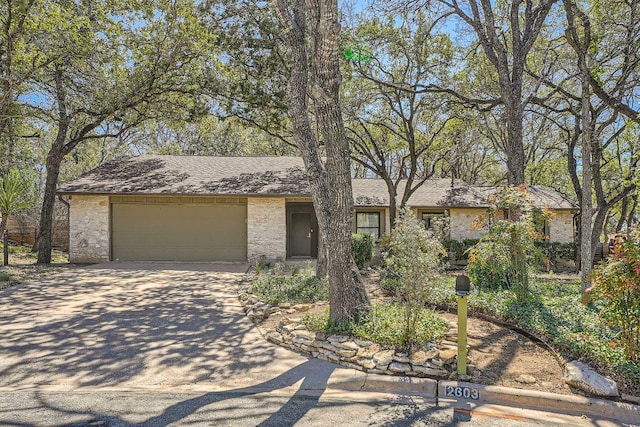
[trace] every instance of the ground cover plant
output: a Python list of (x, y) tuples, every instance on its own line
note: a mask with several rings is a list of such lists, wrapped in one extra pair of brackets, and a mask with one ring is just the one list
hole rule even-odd
[[(640, 395), (640, 364), (629, 359), (620, 343), (620, 329), (607, 323), (602, 317), (603, 309), (602, 301), (595, 301), (587, 305), (581, 304), (580, 280), (567, 281), (535, 278), (530, 284), (530, 291), (524, 300), (519, 299), (513, 289), (484, 289), (474, 286), (468, 300), (470, 313), (478, 313), (510, 323), (530, 332), (548, 343), (567, 358), (579, 358), (587, 361), (602, 372), (615, 378), (621, 389), (626, 390), (629, 394)], [(455, 278), (448, 275), (433, 283), (429, 304), (440, 307), (446, 306), (455, 307), (456, 299), (453, 291)]]
[(291, 272), (287, 272), (282, 269), (266, 269), (262, 267), (257, 278), (253, 283), (252, 288), (252, 292), (258, 296), (261, 300), (269, 304), (275, 305), (283, 303), (308, 303), (320, 301), (326, 301), (328, 298), (328, 284), (327, 280), (316, 277), (313, 269), (304, 269), (294, 268)]
[[(333, 325), (329, 322), (328, 311), (317, 313), (308, 313), (302, 318), (302, 322), (309, 330), (317, 332), (347, 334), (377, 343), (386, 348), (391, 348), (402, 351), (406, 349), (406, 338), (403, 327), (405, 320), (405, 308), (403, 304), (395, 303), (378, 303), (372, 305), (370, 312), (359, 321), (343, 325)], [(415, 329), (413, 333), (413, 349), (425, 348), (427, 344), (439, 341), (449, 328), (447, 322), (438, 316), (435, 311), (424, 308), (416, 313)]]

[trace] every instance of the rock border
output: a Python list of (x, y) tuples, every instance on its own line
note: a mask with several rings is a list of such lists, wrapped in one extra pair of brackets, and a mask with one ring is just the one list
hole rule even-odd
[[(331, 335), (309, 331), (301, 321), (301, 317), (283, 317), (276, 328), (263, 328), (260, 323), (271, 315), (296, 315), (307, 311), (317, 306), (327, 306), (327, 302), (304, 304), (282, 304), (275, 306), (260, 301), (259, 297), (251, 293), (251, 281), (247, 280), (239, 287), (239, 298), (247, 315), (266, 339), (273, 343), (307, 355), (371, 374), (376, 374), (441, 379), (458, 379), (456, 362), (457, 356), (457, 325), (449, 323), (450, 329), (445, 335), (445, 340), (438, 343), (429, 343), (425, 349), (408, 354), (384, 348), (376, 343), (343, 335)], [(472, 374), (478, 370), (470, 363), (467, 373)], [(462, 380), (472, 378), (466, 375)]]

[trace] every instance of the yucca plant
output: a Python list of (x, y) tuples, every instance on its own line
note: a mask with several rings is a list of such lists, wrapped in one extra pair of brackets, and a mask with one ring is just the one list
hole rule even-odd
[(28, 198), (29, 182), (16, 170), (12, 170), (4, 176), (0, 176), (0, 236), (3, 236), (7, 226), (9, 216), (18, 212), (26, 208), (29, 204)]

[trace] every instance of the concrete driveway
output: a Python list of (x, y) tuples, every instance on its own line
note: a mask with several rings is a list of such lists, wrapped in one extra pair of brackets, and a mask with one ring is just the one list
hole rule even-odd
[(247, 265), (132, 263), (109, 263), (89, 267), (62, 269), (36, 282), (24, 284), (0, 292), (0, 391), (37, 388), (45, 390), (99, 389), (104, 390), (235, 390), (253, 388), (271, 390), (303, 385), (309, 389), (323, 389), (337, 365), (310, 359), (268, 343), (243, 313), (235, 292)]

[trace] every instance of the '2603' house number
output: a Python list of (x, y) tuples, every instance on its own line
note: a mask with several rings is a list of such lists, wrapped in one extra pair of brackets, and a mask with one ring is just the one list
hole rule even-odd
[(478, 400), (480, 396), (479, 390), (463, 386), (445, 386), (445, 393), (446, 397), (465, 398), (465, 399)]

